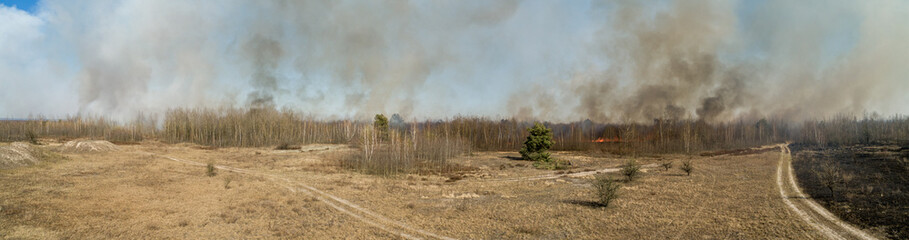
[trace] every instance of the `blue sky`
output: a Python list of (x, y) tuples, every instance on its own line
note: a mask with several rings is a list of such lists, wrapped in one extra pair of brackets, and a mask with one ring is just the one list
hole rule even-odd
[(416, 118), (442, 118), (460, 115), (527, 118), (558, 121), (574, 121), (588, 118), (598, 121), (649, 121), (675, 108), (679, 117), (702, 118), (707, 99), (718, 99), (722, 106), (713, 118), (776, 116), (799, 119), (845, 113), (879, 112), (886, 115), (909, 112), (901, 103), (909, 100), (902, 92), (909, 89), (906, 68), (898, 63), (909, 62), (909, 44), (894, 39), (909, 39), (909, 3), (897, 0), (866, 1), (669, 1), (432, 1), (390, 2), (347, 0), (316, 2), (227, 1), (221, 2), (118, 0), (114, 1), (0, 1), (21, 10), (0, 7), (0, 45), (0, 95), (0, 117), (24, 117), (30, 115), (100, 114), (126, 120), (137, 112), (159, 113), (174, 107), (245, 107), (257, 100), (327, 118), (365, 118), (376, 113), (397, 113)]
[(39, 0), (0, 0), (0, 4), (2, 4), (8, 6), (14, 6), (19, 9), (32, 13), (35, 11)]

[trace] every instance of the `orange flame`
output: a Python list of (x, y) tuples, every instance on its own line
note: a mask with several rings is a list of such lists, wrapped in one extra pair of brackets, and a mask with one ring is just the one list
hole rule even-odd
[(600, 137), (600, 138), (593, 140), (590, 142), (599, 143), (608, 143), (606, 142), (613, 143), (622, 142), (622, 140), (617, 137), (610, 138), (606, 138)]

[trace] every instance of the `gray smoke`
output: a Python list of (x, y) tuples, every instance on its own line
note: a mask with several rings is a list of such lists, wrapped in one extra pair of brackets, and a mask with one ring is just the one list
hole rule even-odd
[[(287, 107), (323, 117), (351, 117), (365, 119), (376, 113), (399, 113), (406, 118), (444, 118), (460, 114), (558, 121), (593, 120), (603, 122), (631, 121), (648, 122), (656, 118), (684, 118), (723, 121), (739, 118), (781, 117), (792, 121), (840, 114), (906, 113), (909, 87), (909, 41), (909, 3), (896, 0), (866, 1), (601, 1), (568, 3), (541, 1), (263, 1), (46, 1), (35, 16), (1, 8), (0, 43), (12, 47), (0, 50), (0, 115), (88, 113), (127, 118), (138, 112), (157, 112), (176, 107)], [(32, 90), (39, 85), (49, 85), (49, 91)]]
[[(583, 69), (574, 73), (575, 77), (559, 82), (567, 85), (554, 89), (543, 87), (516, 96), (509, 102), (513, 113), (524, 118), (555, 119), (567, 115), (577, 120), (588, 118), (599, 121), (630, 121), (647, 122), (656, 118), (685, 118), (724, 121), (742, 117), (748, 118), (777, 117), (792, 120), (826, 117), (836, 114), (862, 114), (869, 111), (906, 112), (899, 102), (907, 99), (899, 93), (909, 89), (909, 68), (898, 66), (909, 59), (909, 43), (896, 41), (909, 34), (909, 25), (904, 24), (909, 9), (905, 2), (887, 1), (872, 2), (778, 1), (751, 3), (751, 12), (738, 12), (741, 3), (726, 1), (669, 1), (662, 5), (644, 1), (605, 2), (601, 10), (604, 24), (597, 34), (592, 58), (603, 58), (610, 62), (605, 68), (589, 70)], [(534, 111), (526, 110), (537, 105), (532, 101), (518, 101), (529, 96), (546, 97), (554, 92), (562, 92), (554, 101), (569, 103), (579, 100), (571, 113), (560, 110), (565, 104)], [(854, 47), (848, 44), (853, 35)], [(828, 53), (840, 51), (835, 57)], [(835, 42), (844, 38), (847, 43)]]
[(283, 53), (280, 43), (276, 41), (256, 35), (245, 44), (243, 49), (248, 59), (251, 59), (252, 68), (251, 85), (254, 91), (250, 93), (248, 97), (250, 106), (258, 108), (267, 107), (274, 107), (273, 94), (279, 91), (278, 80), (275, 72)]

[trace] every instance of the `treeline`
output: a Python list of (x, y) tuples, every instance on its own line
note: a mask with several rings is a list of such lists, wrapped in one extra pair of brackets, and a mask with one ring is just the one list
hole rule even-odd
[[(648, 123), (605, 124), (586, 121), (567, 123), (543, 123), (552, 130), (555, 143), (552, 150), (585, 151), (601, 151), (621, 154), (642, 153), (693, 153), (710, 150), (747, 147), (789, 141), (809, 144), (828, 145), (866, 143), (881, 141), (909, 140), (909, 118), (902, 116), (883, 118), (868, 116), (837, 116), (831, 118), (800, 122), (790, 122), (774, 118), (717, 123), (680, 119), (656, 119)], [(324, 120), (292, 110), (224, 108), (220, 109), (176, 109), (165, 112), (162, 118), (142, 114), (130, 123), (118, 123), (99, 117), (74, 117), (56, 120), (0, 120), (0, 141), (25, 141), (31, 136), (51, 138), (83, 138), (106, 139), (116, 143), (152, 139), (170, 143), (187, 142), (219, 147), (256, 147), (286, 144), (333, 143), (354, 143), (364, 129), (371, 127), (373, 121)], [(457, 117), (441, 120), (407, 121), (396, 115), (389, 124), (390, 131), (403, 136), (401, 141), (430, 141), (465, 142), (471, 149), (481, 151), (515, 151), (521, 147), (533, 122), (510, 119), (492, 119), (484, 117)]]
[(283, 144), (318, 143), (347, 143), (354, 138), (363, 124), (347, 120), (343, 121), (322, 121), (308, 115), (287, 109), (280, 111), (273, 109), (244, 109), (226, 108), (224, 109), (174, 109), (166, 112), (163, 121), (163, 125), (157, 133), (159, 139), (166, 142), (188, 142), (217, 147), (250, 147), (273, 146)]
[(909, 117), (899, 115), (887, 118), (872, 116), (867, 115), (861, 118), (854, 116), (841, 115), (830, 119), (811, 121), (805, 121), (799, 128), (795, 129), (798, 132), (791, 138), (794, 142), (813, 145), (824, 146), (829, 146), (893, 142), (899, 142), (904, 143), (909, 140)]
[(37, 137), (44, 137), (62, 139), (73, 139), (77, 138), (102, 139), (114, 142), (131, 142), (140, 141), (148, 137), (154, 137), (157, 131), (154, 120), (142, 114), (138, 114), (134, 121), (123, 124), (98, 116), (76, 116), (59, 119), (47, 119), (43, 117), (17, 120), (0, 120), (0, 141), (6, 142), (19, 141), (29, 141)]
[[(630, 153), (653, 152), (657, 153), (684, 152), (754, 146), (779, 142), (789, 139), (792, 127), (782, 120), (770, 120), (762, 119), (755, 122), (742, 121), (711, 124), (701, 121), (670, 119), (656, 119), (650, 124), (629, 123), (623, 124), (609, 124), (595, 123), (589, 120), (569, 123), (544, 123), (544, 125), (553, 130), (554, 145), (551, 149), (559, 151), (607, 151), (615, 153)], [(511, 119), (495, 121), (486, 118), (468, 117), (461, 117), (446, 121), (440, 121), (430, 125), (450, 125), (456, 134), (470, 140), (478, 150), (508, 151), (520, 148), (527, 135), (527, 129), (534, 123)]]

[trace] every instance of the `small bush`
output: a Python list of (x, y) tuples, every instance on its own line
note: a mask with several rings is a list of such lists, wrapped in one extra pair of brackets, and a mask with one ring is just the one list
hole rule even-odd
[(40, 145), (40, 144), (37, 139), (38, 138), (36, 133), (32, 131), (28, 131), (26, 134), (26, 136), (29, 142), (30, 143), (34, 145)]
[(538, 161), (534, 163), (534, 167), (539, 168), (537, 169), (556, 170), (560, 170), (565, 169), (572, 164), (568, 161), (566, 160), (556, 159), (552, 159), (554, 160), (546, 161)]
[(690, 159), (683, 162), (682, 161), (682, 166), (679, 168), (687, 174), (687, 176), (691, 176), (690, 175), (694, 168), (693, 169), (693, 165)]
[(215, 166), (211, 163), (208, 163), (206, 167), (206, 176), (211, 177), (213, 177), (217, 175)]
[(621, 187), (619, 183), (606, 175), (602, 173), (601, 175), (597, 175), (593, 183), (594, 188), (597, 200), (597, 202), (600, 206), (607, 207), (612, 201), (618, 197), (618, 191)]
[(230, 189), (230, 186), (229, 186), (233, 179), (232, 177), (228, 176), (227, 175), (224, 179), (224, 185), (223, 185), (225, 189)]
[(828, 161), (823, 163), (817, 168), (813, 170), (814, 174), (817, 176), (820, 183), (826, 187), (830, 191), (832, 199), (835, 200), (837, 199), (836, 191), (835, 190), (849, 183), (852, 179), (852, 175), (847, 174), (838, 164)]
[(661, 165), (664, 169), (664, 171), (667, 171), (672, 168), (673, 164), (673, 162), (671, 161), (664, 161), (666, 162), (662, 162)]
[(299, 146), (293, 145), (289, 143), (285, 142), (283, 142), (276, 147), (275, 150), (299, 150), (302, 148)]
[(626, 182), (630, 182), (632, 181), (639, 175), (640, 171), (640, 165), (636, 163), (635, 159), (631, 159), (626, 162), (622, 167), (621, 172), (625, 177)]

